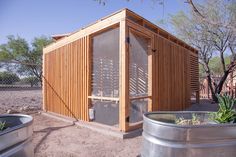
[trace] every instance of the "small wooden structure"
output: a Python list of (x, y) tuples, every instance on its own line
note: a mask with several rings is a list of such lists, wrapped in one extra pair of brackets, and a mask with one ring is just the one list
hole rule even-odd
[[(226, 94), (231, 96), (235, 98), (236, 98), (236, 81), (234, 77), (233, 73), (230, 73), (225, 82), (222, 88), (221, 94)], [(199, 94), (201, 99), (212, 99), (212, 94), (209, 86), (208, 81), (206, 77), (200, 77), (200, 83), (199, 88), (200, 86)], [(214, 90), (215, 88), (215, 84), (216, 86), (219, 82), (221, 78), (221, 76), (212, 76), (212, 86)]]
[(79, 119), (85, 121), (91, 121), (90, 116), (95, 116), (94, 121), (100, 123), (116, 127), (120, 130), (126, 132), (142, 127), (142, 114), (148, 111), (173, 110), (182, 110), (190, 106), (190, 99), (192, 92), (199, 96), (198, 51), (184, 42), (131, 11), (127, 9), (123, 9), (92, 24), (58, 40), (54, 43), (44, 48), (43, 59), (43, 106), (44, 110)]

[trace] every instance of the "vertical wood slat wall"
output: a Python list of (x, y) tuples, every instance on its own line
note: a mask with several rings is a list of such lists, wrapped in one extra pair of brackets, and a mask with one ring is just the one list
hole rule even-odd
[(190, 55), (190, 79), (191, 80), (190, 83), (191, 92), (196, 92), (198, 91), (199, 93), (199, 71), (198, 60), (198, 56)]
[(59, 48), (48, 53), (44, 54), (44, 90), (44, 100), (45, 110), (67, 116), (86, 121), (89, 121), (88, 116), (89, 102), (88, 98), (89, 86), (89, 41), (89, 37), (87, 36), (73, 42)]
[[(190, 106), (190, 85), (191, 79), (189, 71), (190, 69), (190, 60), (191, 52), (183, 47), (176, 44), (167, 39), (164, 38), (158, 35), (155, 35), (155, 42), (154, 46), (157, 51), (153, 54), (154, 60), (154, 64), (153, 71), (155, 76), (153, 81), (155, 87), (153, 88), (155, 95), (153, 95), (153, 110), (182, 110)], [(198, 81), (195, 78), (194, 81)], [(194, 78), (196, 76), (191, 76)]]

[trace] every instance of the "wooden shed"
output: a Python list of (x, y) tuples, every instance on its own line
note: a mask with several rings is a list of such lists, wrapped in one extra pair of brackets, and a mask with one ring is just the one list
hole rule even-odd
[[(55, 42), (45, 48), (43, 52), (43, 107), (45, 111), (51, 112), (75, 118), (84, 121), (91, 121), (111, 126), (125, 132), (142, 127), (142, 114), (148, 111), (167, 110), (182, 110), (190, 106), (191, 102), (191, 95), (199, 96), (199, 86), (198, 51), (189, 45), (135, 13), (127, 9), (123, 9), (109, 16), (105, 17), (90, 25), (68, 35), (55, 37)], [(94, 119), (89, 119), (94, 115)]]

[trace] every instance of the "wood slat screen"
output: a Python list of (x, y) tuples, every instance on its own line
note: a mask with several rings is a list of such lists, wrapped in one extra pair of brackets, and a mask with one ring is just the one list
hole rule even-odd
[(190, 57), (190, 77), (191, 75), (190, 83), (190, 87), (192, 92), (200, 91), (199, 90), (199, 70), (198, 61), (198, 57), (191, 54)]
[(88, 86), (89, 80), (89, 37), (84, 37), (80, 39), (66, 45), (50, 52), (45, 54), (44, 69), (44, 102), (45, 110), (82, 120), (88, 121), (88, 112), (89, 104), (88, 100), (89, 84)]
[(153, 54), (154, 56), (153, 85), (154, 94), (153, 99), (153, 110), (180, 110), (184, 109), (190, 105), (190, 75), (189, 71), (190, 65), (190, 54), (189, 50), (185, 49), (185, 48), (170, 41), (158, 35), (155, 35), (155, 48), (157, 51)]

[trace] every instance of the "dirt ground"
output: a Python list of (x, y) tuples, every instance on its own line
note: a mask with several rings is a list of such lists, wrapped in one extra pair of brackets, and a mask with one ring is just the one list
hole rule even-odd
[(92, 130), (84, 128), (64, 122), (56, 119), (50, 118), (44, 115), (38, 114), (34, 114), (34, 128), (33, 141), (34, 145), (35, 157), (135, 157), (139, 155), (140, 151), (142, 138), (141, 136), (134, 138), (122, 140), (122, 139), (104, 135), (100, 133), (92, 131)]
[[(34, 145), (35, 157), (135, 157), (139, 156), (141, 150), (142, 138), (141, 136), (124, 140), (92, 131), (92, 130), (74, 125), (52, 118), (46, 116), (41, 114), (33, 114), (34, 118), (34, 128), (33, 141)], [(202, 101), (202, 104), (194, 104), (187, 110), (200, 110), (215, 111), (217, 107), (216, 104), (212, 104), (207, 101)]]
[(27, 110), (28, 113), (30, 111), (28, 110), (35, 111), (40, 110), (42, 106), (42, 90), (40, 89), (27, 90), (17, 89), (8, 89), (4, 90), (0, 90), (0, 114), (5, 113), (10, 109), (10, 110), (14, 110), (14, 111), (23, 113)]
[[(110, 136), (99, 133), (86, 128), (84, 128), (52, 118), (46, 116), (41, 114), (42, 98), (42, 94), (41, 90), (20, 90), (16, 89), (14, 90), (0, 90), (0, 114), (5, 113), (9, 110), (14, 110), (20, 113), (31, 114), (34, 118), (34, 124), (33, 143), (34, 147), (35, 157), (137, 157), (140, 153), (142, 140), (141, 136), (124, 140)], [(218, 105), (210, 103), (207, 99), (207, 101), (202, 101), (201, 104), (194, 104), (187, 110), (202, 110), (215, 111)]]
[(32, 90), (11, 89), (7, 90), (0, 90), (0, 114), (6, 113), (9, 110), (13, 110), (19, 113), (31, 114), (34, 118), (34, 126), (33, 141), (34, 147), (35, 157), (114, 157), (135, 157), (140, 154), (140, 150), (142, 138), (141, 136), (134, 138), (124, 140), (92, 131), (92, 130), (84, 128), (61, 121), (56, 119), (50, 118), (41, 114), (40, 113), (42, 105), (42, 92), (40, 89)]

